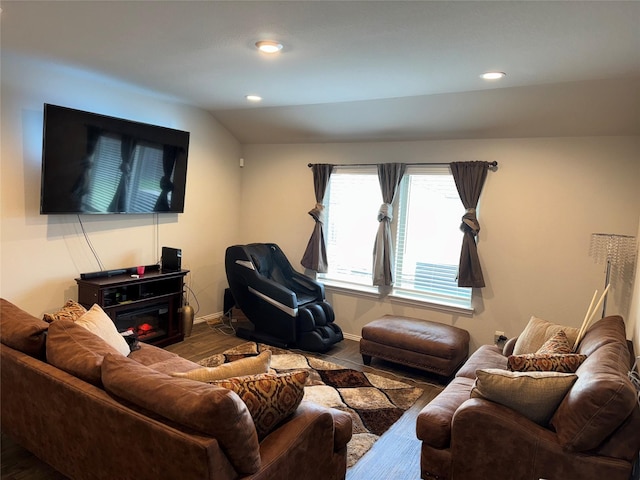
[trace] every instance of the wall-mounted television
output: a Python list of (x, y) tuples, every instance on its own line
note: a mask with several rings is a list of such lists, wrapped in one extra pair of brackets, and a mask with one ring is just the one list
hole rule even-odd
[(44, 104), (43, 146), (40, 214), (119, 214), (180, 213), (184, 211), (189, 132), (122, 119), (49, 104)]

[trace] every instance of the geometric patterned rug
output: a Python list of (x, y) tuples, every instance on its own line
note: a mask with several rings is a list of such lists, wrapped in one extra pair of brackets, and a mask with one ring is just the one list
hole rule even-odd
[(271, 369), (277, 373), (302, 369), (310, 371), (305, 389), (304, 400), (345, 411), (351, 415), (353, 422), (353, 436), (347, 447), (347, 468), (351, 467), (372, 447), (376, 440), (396, 422), (406, 410), (410, 408), (424, 391), (409, 384), (370, 373), (361, 372), (319, 359), (268, 345), (254, 342), (247, 342), (238, 346), (200, 361), (200, 365), (212, 367), (235, 360), (255, 355), (267, 349), (272, 351)]

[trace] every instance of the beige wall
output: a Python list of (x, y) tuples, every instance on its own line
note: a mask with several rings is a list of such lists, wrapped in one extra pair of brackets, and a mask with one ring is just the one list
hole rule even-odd
[[(638, 259), (640, 259), (640, 242), (637, 241), (640, 239), (640, 225), (636, 237), (638, 248), (636, 258), (637, 263), (636, 264), (635, 277), (633, 287), (633, 295), (627, 325), (628, 338), (632, 339), (633, 341), (636, 356), (640, 356), (640, 275), (638, 265)], [(640, 364), (638, 367), (640, 372)]]
[[(604, 270), (587, 256), (591, 232), (636, 234), (639, 230), (640, 139), (627, 137), (518, 139), (348, 144), (255, 145), (242, 146), (206, 112), (89, 73), (29, 62), (2, 55), (1, 155), (0, 294), (36, 316), (56, 308), (68, 298), (77, 298), (75, 276), (100, 269), (85, 240), (76, 217), (38, 215), (42, 129), (42, 104), (47, 102), (191, 131), (191, 140), (187, 184), (186, 214), (160, 216), (157, 229), (152, 216), (82, 216), (86, 231), (106, 269), (156, 262), (162, 245), (183, 248), (183, 265), (192, 271), (187, 279), (201, 306), (197, 316), (220, 313), (225, 286), (224, 251), (228, 244), (270, 240), (280, 244), (297, 268), (314, 223), (307, 213), (313, 206), (312, 177), (306, 163), (435, 162), (477, 159), (499, 161), (499, 170), (489, 174), (480, 206), (481, 231), (479, 249), (488, 287), (475, 293), (475, 315), (459, 317), (432, 309), (328, 292), (344, 332), (356, 338), (363, 324), (385, 313), (404, 314), (456, 325), (471, 331), (473, 348), (492, 340), (495, 329), (516, 335), (533, 314), (561, 323), (579, 325), (595, 289), (602, 289)], [(634, 306), (628, 318), (629, 334), (640, 352), (637, 281)], [(619, 311), (614, 291), (608, 312)], [(246, 160), (244, 169), (237, 166), (240, 155)]]
[(81, 216), (86, 231), (105, 268), (110, 269), (157, 263), (161, 246), (182, 248), (183, 267), (192, 270), (186, 281), (197, 294), (200, 307), (199, 316), (222, 311), (222, 292), (227, 283), (224, 268), (224, 249), (237, 237), (240, 188), (239, 143), (206, 112), (89, 73), (23, 60), (2, 54), (1, 156), (1, 257), (0, 294), (35, 315), (57, 308), (68, 298), (78, 299), (75, 279), (80, 273), (101, 270), (85, 241), (76, 215), (39, 215), (39, 208), (43, 103), (50, 103), (191, 131), (185, 214), (159, 214), (156, 229), (153, 215), (111, 216)]
[[(314, 205), (311, 173), (306, 163), (371, 163), (391, 161), (420, 162), (446, 162), (464, 160), (498, 160), (498, 171), (489, 173), (481, 200), (479, 250), (487, 287), (474, 293), (475, 315), (459, 316), (424, 307), (416, 307), (374, 298), (366, 298), (330, 292), (328, 296), (335, 308), (338, 322), (348, 334), (357, 337), (365, 323), (385, 313), (408, 315), (456, 325), (471, 331), (473, 347), (493, 341), (494, 330), (505, 331), (508, 336), (519, 333), (532, 315), (568, 325), (580, 326), (595, 289), (603, 290), (604, 267), (594, 263), (588, 254), (591, 232), (637, 234), (640, 209), (640, 163), (638, 157), (640, 137), (604, 137), (600, 138), (555, 138), (343, 144), (265, 145), (244, 146), (243, 188), (240, 237), (242, 241), (271, 241), (279, 243), (297, 269), (314, 222), (307, 213)], [(607, 313), (619, 313), (622, 306), (613, 291)], [(376, 217), (378, 205), (372, 207), (372, 218)]]

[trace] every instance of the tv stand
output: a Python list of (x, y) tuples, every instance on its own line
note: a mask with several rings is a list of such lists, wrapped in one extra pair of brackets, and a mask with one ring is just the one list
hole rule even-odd
[(182, 341), (184, 337), (184, 333), (180, 310), (182, 306), (184, 279), (189, 270), (164, 271), (151, 267), (145, 267), (145, 274), (137, 278), (130, 273), (134, 269), (122, 269), (123, 273), (99, 276), (85, 275), (75, 279), (78, 285), (78, 302), (88, 309), (94, 304), (98, 304), (112, 320), (120, 332), (131, 330), (136, 332), (140, 341), (161, 347)]

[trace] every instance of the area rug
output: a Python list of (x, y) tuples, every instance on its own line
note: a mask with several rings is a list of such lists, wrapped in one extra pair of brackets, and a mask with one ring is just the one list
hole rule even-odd
[(376, 440), (396, 422), (416, 401), (423, 393), (422, 389), (402, 382), (371, 373), (360, 372), (334, 363), (271, 346), (252, 342), (248, 342), (200, 361), (200, 365), (211, 367), (249, 356), (255, 355), (267, 349), (272, 351), (271, 368), (277, 372), (302, 369), (310, 371), (303, 399), (350, 413), (353, 421), (353, 436), (347, 447), (347, 468), (352, 466), (372, 447)]

